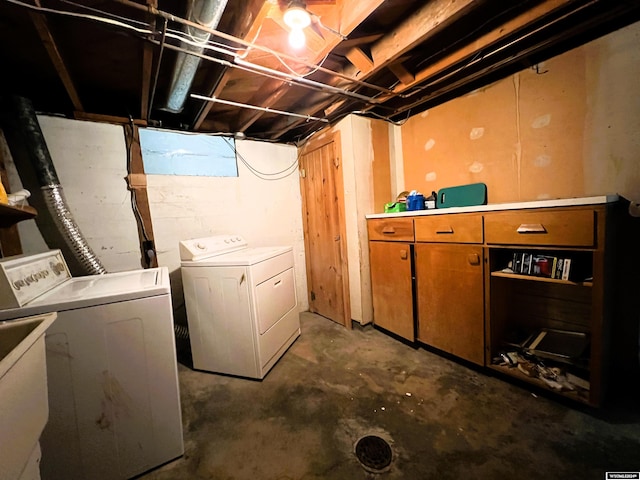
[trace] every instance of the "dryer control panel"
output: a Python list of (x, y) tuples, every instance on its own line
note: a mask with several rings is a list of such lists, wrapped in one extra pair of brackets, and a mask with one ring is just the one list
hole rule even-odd
[(232, 252), (247, 248), (247, 241), (242, 237), (238, 235), (216, 235), (218, 236), (205, 237), (181, 241), (179, 245), (180, 255), (181, 261), (199, 261), (207, 258)]

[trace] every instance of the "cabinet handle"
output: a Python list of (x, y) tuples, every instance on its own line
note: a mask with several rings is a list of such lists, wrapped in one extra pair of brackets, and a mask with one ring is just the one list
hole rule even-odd
[(454, 232), (452, 227), (450, 226), (446, 228), (437, 229), (436, 232), (436, 234), (453, 234)]
[(383, 234), (395, 234), (395, 228), (392, 226), (385, 226), (382, 231)]
[(478, 254), (468, 254), (468, 261), (470, 265), (479, 265), (480, 263), (480, 258)]
[(517, 233), (523, 234), (532, 233), (547, 233), (547, 231), (543, 225), (541, 224), (521, 224), (517, 229)]
[(400, 251), (400, 258), (404, 260), (406, 260), (408, 258), (408, 254), (407, 250), (403, 249), (401, 250)]

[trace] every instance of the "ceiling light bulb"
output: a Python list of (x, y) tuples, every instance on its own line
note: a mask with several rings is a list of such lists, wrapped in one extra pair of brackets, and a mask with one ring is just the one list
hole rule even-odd
[(301, 6), (295, 5), (288, 8), (284, 14), (283, 19), (284, 23), (292, 29), (297, 29), (301, 30), (309, 26), (311, 22), (310, 14)]
[(291, 47), (295, 49), (300, 49), (304, 47), (306, 43), (306, 38), (304, 33), (302, 29), (292, 29), (289, 34), (288, 40)]

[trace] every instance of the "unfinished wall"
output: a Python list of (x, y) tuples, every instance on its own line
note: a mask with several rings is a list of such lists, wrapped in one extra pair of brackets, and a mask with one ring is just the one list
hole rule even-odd
[[(39, 114), (38, 120), (67, 201), (70, 210), (83, 235), (107, 271), (114, 272), (140, 268), (140, 258), (136, 225), (131, 206), (130, 194), (126, 188), (127, 160), (123, 128), (115, 125), (73, 120)], [(18, 224), (23, 252), (28, 255), (49, 249), (32, 219)], [(10, 169), (12, 189), (19, 187), (20, 177), (12, 164)]]
[[(300, 194), (297, 169), (293, 168), (291, 175), (263, 176), (271, 180), (256, 177), (241, 161), (245, 160), (254, 168), (267, 174), (280, 171), (296, 162), (296, 147), (246, 141), (237, 141), (235, 145), (242, 158), (238, 160), (239, 177), (148, 176), (148, 191), (159, 264), (170, 268), (174, 307), (181, 315), (183, 302), (178, 245), (180, 240), (216, 234), (230, 233), (243, 235), (252, 246), (293, 245), (299, 307), (301, 311), (308, 309)], [(127, 162), (124, 132), (122, 126), (43, 116), (38, 116), (39, 121), (70, 208), (85, 237), (108, 271), (120, 271), (141, 268), (137, 229), (126, 184)], [(48, 249), (33, 220), (19, 223), (22, 246), (25, 253), (36, 253)], [(9, 164), (13, 189), (19, 188), (19, 177), (13, 165)]]
[(426, 194), (444, 187), (479, 182), (487, 183), (489, 203), (494, 203), (619, 193), (635, 201), (640, 195), (640, 169), (638, 165), (640, 118), (640, 96), (636, 85), (640, 72), (640, 24), (634, 24), (479, 90), (410, 118), (402, 128), (402, 145), (406, 190), (417, 189)]
[[(171, 277), (174, 288), (174, 309), (183, 305), (181, 277), (178, 273), (180, 263), (178, 241), (220, 234), (240, 234), (253, 246), (293, 245), (298, 301), (300, 310), (308, 310), (308, 304), (300, 187), (297, 168), (293, 168), (289, 176), (277, 175), (268, 180), (255, 176), (239, 158), (238, 163), (239, 177), (212, 177), (147, 175), (148, 193), (160, 265), (166, 265), (173, 273)], [(250, 141), (236, 141), (238, 154), (252, 167), (260, 172), (271, 173), (282, 171), (296, 162), (296, 147)]]

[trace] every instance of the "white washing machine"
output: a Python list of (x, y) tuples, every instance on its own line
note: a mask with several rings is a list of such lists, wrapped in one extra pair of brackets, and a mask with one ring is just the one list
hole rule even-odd
[(49, 411), (49, 418), (41, 438), (42, 459), (41, 470), (43, 479), (127, 479), (181, 456), (184, 451), (169, 277), (167, 267), (72, 278), (60, 250), (40, 254), (0, 259), (0, 321), (57, 311), (57, 318), (47, 330), (45, 338)]
[(237, 235), (220, 235), (210, 237), (188, 240), (180, 242), (181, 267), (190, 340), (194, 369), (258, 379), (262, 379), (281, 357), (300, 334), (300, 327), (295, 282), (292, 247), (249, 247), (245, 239)]

